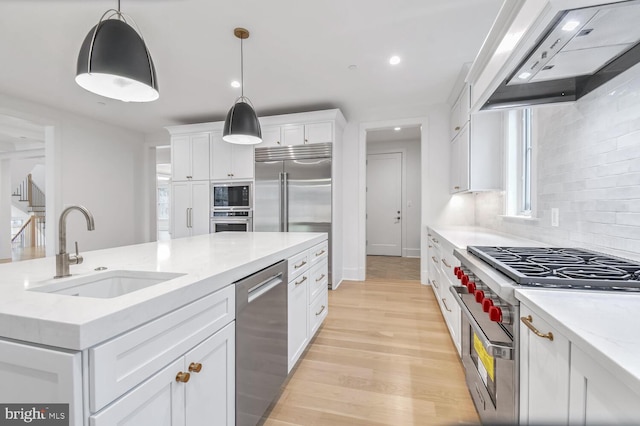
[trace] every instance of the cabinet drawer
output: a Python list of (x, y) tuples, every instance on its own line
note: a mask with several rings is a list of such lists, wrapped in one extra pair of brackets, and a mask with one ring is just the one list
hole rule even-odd
[(309, 265), (308, 250), (293, 256), (288, 259), (288, 280), (290, 281), (294, 278), (298, 276), (302, 273), (308, 270)]
[(90, 406), (91, 412), (96, 412), (125, 392), (137, 385), (233, 320), (235, 316), (235, 287), (231, 285), (199, 300), (89, 350), (89, 368)]
[(328, 241), (325, 241), (311, 248), (308, 253), (310, 264), (313, 265), (319, 263), (328, 258)]
[(456, 266), (460, 266), (460, 261), (455, 257), (453, 251), (455, 249), (447, 244), (442, 244), (440, 252), (440, 265), (443, 275), (453, 283), (459, 286), (459, 282), (457, 278), (454, 274), (454, 269)]
[(323, 290), (313, 302), (310, 306), (309, 315), (309, 338), (311, 339), (317, 331), (320, 326), (326, 317), (328, 313), (328, 287), (324, 286)]
[(310, 280), (309, 303), (312, 303), (316, 297), (320, 294), (322, 290), (328, 288), (328, 264), (326, 260), (325, 261), (312, 267), (310, 270), (309, 277)]

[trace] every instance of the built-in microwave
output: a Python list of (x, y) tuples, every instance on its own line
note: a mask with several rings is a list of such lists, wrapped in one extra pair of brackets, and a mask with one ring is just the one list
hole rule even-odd
[(212, 210), (252, 210), (252, 182), (225, 182), (215, 183), (212, 183)]

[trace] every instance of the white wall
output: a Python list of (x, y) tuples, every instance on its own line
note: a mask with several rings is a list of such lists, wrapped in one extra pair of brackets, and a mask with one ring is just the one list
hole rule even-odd
[(49, 208), (47, 214), (47, 252), (50, 256), (57, 248), (57, 222), (62, 209), (68, 205), (82, 204), (94, 214), (96, 231), (90, 232), (86, 231), (86, 222), (79, 212), (72, 212), (68, 218), (67, 250), (72, 250), (74, 240), (78, 240), (81, 251), (145, 242), (144, 228), (148, 227), (149, 217), (143, 214), (143, 196), (146, 183), (143, 179), (144, 159), (144, 134), (117, 127), (84, 117), (5, 95), (0, 94), (0, 112), (26, 119), (46, 126), (46, 189)]
[(399, 152), (403, 153), (403, 168), (405, 169), (403, 175), (403, 188), (402, 201), (403, 203), (402, 256), (420, 257), (420, 236), (421, 214), (421, 145), (420, 140), (413, 140), (411, 141), (399, 141), (367, 143), (367, 155), (372, 154), (392, 153)]
[[(580, 246), (640, 259), (640, 67), (636, 66), (573, 104), (539, 107), (534, 110), (538, 133), (537, 144), (537, 204), (539, 221), (523, 221), (498, 217), (503, 211), (503, 193), (478, 194), (475, 198), (476, 224), (556, 245)], [(550, 227), (550, 208), (559, 208), (559, 227)]]

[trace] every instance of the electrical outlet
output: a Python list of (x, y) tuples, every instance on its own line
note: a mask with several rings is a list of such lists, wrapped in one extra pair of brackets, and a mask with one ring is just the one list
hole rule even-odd
[(559, 225), (559, 208), (551, 208), (551, 226), (554, 227), (558, 227)]

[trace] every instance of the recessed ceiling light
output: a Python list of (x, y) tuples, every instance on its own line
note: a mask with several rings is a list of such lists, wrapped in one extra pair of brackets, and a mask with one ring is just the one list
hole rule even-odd
[(401, 127), (395, 127), (394, 130), (396, 131), (400, 131), (401, 129)]
[(392, 65), (396, 65), (400, 63), (401, 61), (400, 57), (398, 56), (393, 56), (389, 59), (389, 63)]
[(231, 86), (235, 88), (239, 88), (241, 86), (240, 82), (234, 80), (234, 81), (231, 82)]
[(563, 25), (562, 30), (567, 31), (572, 31), (577, 28), (580, 24), (580, 22), (578, 21), (572, 20), (567, 22)]

